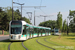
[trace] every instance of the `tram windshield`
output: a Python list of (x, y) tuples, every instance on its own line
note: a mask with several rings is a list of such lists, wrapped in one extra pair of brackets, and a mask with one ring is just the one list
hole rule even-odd
[(58, 31), (55, 31), (55, 33), (58, 33)]
[(11, 34), (21, 34), (22, 26), (22, 25), (21, 21), (12, 21), (11, 24)]
[(58, 33), (59, 31), (59, 29), (55, 28), (55, 33)]

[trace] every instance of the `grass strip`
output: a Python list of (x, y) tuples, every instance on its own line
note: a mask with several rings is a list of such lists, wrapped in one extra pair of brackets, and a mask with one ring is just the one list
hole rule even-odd
[(49, 43), (43, 40), (48, 37), (43, 37), (38, 40), (38, 41), (43, 44), (50, 47), (55, 48), (57, 50), (70, 50), (65, 48), (66, 47), (61, 46), (57, 46), (52, 43), (52, 44)]
[[(74, 43), (75, 45), (75, 42), (71, 41), (73, 40), (66, 39), (68, 38), (72, 38), (68, 36), (61, 36), (60, 40), (59, 37), (60, 36), (52, 36), (52, 38), (47, 38), (46, 41), (59, 45), (63, 47), (64, 47), (69, 50), (73, 49), (75, 50), (75, 48), (73, 47), (75, 47)], [(75, 38), (75, 37), (71, 37), (74, 38)]]
[(27, 50), (22, 46), (22, 42), (13, 42), (10, 47), (10, 50)]
[(10, 42), (7, 38), (7, 40), (0, 41), (0, 50), (8, 50), (8, 46), (10, 43)]
[[(38, 38), (33, 38), (28, 40), (24, 42), (25, 47), (29, 48), (27, 49), (30, 50), (50, 50), (50, 49), (37, 43), (36, 40), (37, 39), (41, 37), (36, 37)], [(51, 48), (51, 50), (52, 50), (52, 49)]]

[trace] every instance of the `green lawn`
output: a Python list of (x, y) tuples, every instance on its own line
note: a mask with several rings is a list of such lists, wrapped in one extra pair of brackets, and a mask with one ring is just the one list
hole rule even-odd
[(60, 40), (59, 37), (60, 36), (53, 36), (55, 37), (50, 38), (52, 39), (48, 38), (47, 41), (58, 44), (64, 46), (66, 46), (66, 49), (74, 49), (75, 50), (75, 36), (61, 36)]
[[(49, 43), (43, 40), (48, 37), (42, 37), (44, 38), (40, 38), (38, 41), (43, 44), (50, 47), (55, 48), (57, 50), (68, 50), (70, 49), (66, 49), (62, 47), (62, 44), (60, 45), (59, 44), (55, 43)], [(49, 38), (48, 40), (50, 40), (50, 39), (52, 36), (47, 38)], [(56, 45), (55, 45), (53, 44), (58, 44)], [(58, 45), (59, 45), (60, 46), (56, 46)], [(48, 41), (50, 42), (52, 41), (50, 41)], [(65, 46), (64, 45), (64, 47), (65, 47)]]
[[(41, 43), (45, 45), (55, 48), (55, 49), (57, 49), (57, 50), (71, 50), (71, 49), (75, 49), (75, 37), (73, 33), (70, 33), (68, 36), (67, 35), (65, 36), (62, 35), (60, 39), (59, 36), (53, 36), (51, 35), (51, 36), (46, 36), (46, 37), (39, 37), (40, 39), (38, 40)], [(36, 50), (43, 50), (43, 46), (42, 46), (36, 42), (36, 40), (37, 38), (33, 38), (33, 39), (31, 39), (24, 42), (24, 44), (29, 50), (35, 50), (36, 49)], [(50, 44), (44, 41), (44, 38), (47, 38), (46, 41), (59, 45), (59, 46), (53, 45), (53, 44)], [(44, 50), (46, 47), (44, 47)], [(49, 48), (48, 50), (50, 50)], [(47, 37), (48, 37), (48, 38)], [(37, 47), (38, 47), (38, 48)], [(37, 49), (36, 48), (37, 48)]]
[(41, 38), (39, 37), (37, 38), (30, 39), (24, 42), (24, 44), (28, 49), (29, 50), (53, 50), (51, 49), (50, 49), (41, 45), (36, 42), (36, 39)]
[(10, 47), (10, 50), (25, 50), (25, 49), (22, 45), (21, 43), (23, 42), (13, 42)]
[[(45, 45), (56, 49), (57, 50), (71, 50), (69, 49), (63, 48), (63, 46), (65, 47), (67, 46), (62, 44), (56, 43), (53, 44), (56, 44), (60, 46), (58, 46), (51, 44), (48, 43), (44, 41), (44, 38), (48, 38), (46, 39), (48, 42), (48, 39), (50, 43), (51, 42), (53, 43), (53, 40), (52, 42), (51, 40), (50, 42), (50, 38), (55, 37), (57, 36), (46, 36), (44, 37), (39, 37), (39, 40), (38, 38), (35, 38), (25, 41), (24, 44), (29, 50), (51, 50), (53, 49), (50, 49), (41, 45), (36, 42), (36, 39), (38, 39), (39, 42)], [(36, 49), (36, 48), (37, 48), (38, 49)]]
[(8, 45), (10, 44), (9, 40), (3, 40), (5, 41), (0, 41), (0, 50), (8, 50)]
[[(59, 38), (59, 36), (50, 35), (50, 36), (44, 36), (44, 37), (36, 37), (36, 38), (32, 38), (32, 39), (30, 39), (23, 42), (24, 46), (29, 49), (28, 50), (53, 50), (48, 48), (37, 43), (36, 40), (38, 39), (38, 42), (39, 42), (47, 46), (52, 47), (52, 48), (55, 48), (56, 50), (70, 50), (70, 49), (74, 49), (75, 50), (75, 36), (72, 33), (67, 36), (67, 35), (66, 36), (64, 36), (63, 35)], [(10, 47), (10, 50), (26, 50), (23, 48), (22, 44), (21, 44), (22, 42), (13, 42)], [(0, 41), (0, 50), (8, 50), (8, 46), (10, 44), (9, 40), (5, 40), (5, 41)], [(53, 44), (48, 43), (48, 42), (54, 43)], [(46, 41), (43, 40), (46, 38)], [(55, 43), (56, 45), (54, 45)], [(57, 46), (58, 44), (59, 46)], [(48, 41), (48, 42), (45, 42)], [(38, 38), (39, 38), (39, 39)]]

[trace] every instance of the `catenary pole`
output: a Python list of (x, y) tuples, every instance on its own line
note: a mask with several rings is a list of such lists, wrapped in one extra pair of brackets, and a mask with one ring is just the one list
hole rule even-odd
[(13, 15), (13, 0), (12, 1), (12, 20), (14, 20)]

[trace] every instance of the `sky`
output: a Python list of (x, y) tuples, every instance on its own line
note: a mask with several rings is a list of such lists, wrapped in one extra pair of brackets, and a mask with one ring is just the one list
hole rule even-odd
[[(35, 8), (37, 9), (33, 8), (27, 8), (23, 7), (22, 11), (22, 16), (26, 16), (24, 17), (29, 18), (30, 15), (28, 16), (27, 12), (32, 12), (32, 18), (31, 22), (33, 26), (34, 24), (34, 10), (35, 12), (35, 25), (39, 25), (40, 22), (44, 22), (44, 17), (38, 17), (36, 16), (45, 15), (49, 17), (46, 17), (46, 21), (51, 20), (57, 20), (57, 16), (58, 12), (61, 12), (63, 20), (64, 22), (65, 18), (67, 21), (67, 16), (69, 16), (69, 10), (75, 10), (75, 0), (13, 0), (13, 2), (22, 3), (20, 4), (24, 3), (24, 5), (22, 6), (45, 6), (47, 7)], [(0, 7), (12, 7), (12, 0), (5, 0), (7, 1), (3, 0), (0, 0)], [(13, 4), (13, 6), (17, 6), (20, 8), (15, 8), (15, 7), (12, 9), (16, 10), (17, 9), (21, 10), (20, 5), (16, 4)], [(68, 19), (68, 21), (69, 21), (69, 20)]]

